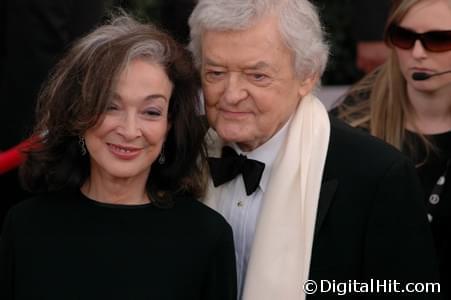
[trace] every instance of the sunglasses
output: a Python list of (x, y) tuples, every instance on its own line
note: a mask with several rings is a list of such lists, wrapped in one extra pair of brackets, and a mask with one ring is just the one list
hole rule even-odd
[(407, 50), (412, 48), (417, 40), (421, 40), (420, 41), (425, 49), (432, 52), (442, 52), (451, 50), (451, 30), (447, 31), (431, 31), (423, 33), (418, 33), (396, 25), (391, 25), (388, 30), (388, 35), (387, 37), (389, 42), (396, 47)]

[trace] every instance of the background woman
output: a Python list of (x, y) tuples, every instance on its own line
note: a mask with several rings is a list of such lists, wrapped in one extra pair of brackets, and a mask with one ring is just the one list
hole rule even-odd
[(451, 146), (451, 0), (397, 0), (394, 4), (386, 29), (386, 42), (391, 48), (391, 55), (385, 64), (353, 87), (345, 101), (333, 112), (353, 126), (363, 128), (406, 153), (415, 163), (426, 194), (425, 201), (428, 212), (427, 216), (431, 224), (440, 261), (442, 294), (451, 299), (449, 284), (451, 280), (451, 174), (450, 168)]
[(203, 129), (197, 116), (198, 86), (191, 60), (186, 51), (167, 35), (149, 25), (140, 24), (123, 15), (99, 28), (76, 43), (58, 65), (38, 101), (38, 121), (34, 135), (43, 137), (41, 143), (32, 146), (22, 170), (24, 185), (33, 192), (40, 192), (37, 196), (14, 207), (6, 219), (0, 246), (0, 299), (235, 299), (235, 262), (231, 229), (222, 217), (196, 200), (203, 193)]

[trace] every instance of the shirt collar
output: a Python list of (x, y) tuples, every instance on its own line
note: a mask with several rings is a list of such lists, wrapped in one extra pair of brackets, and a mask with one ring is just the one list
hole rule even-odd
[(229, 145), (239, 154), (247, 155), (248, 158), (257, 160), (261, 162), (265, 163), (265, 168), (262, 175), (259, 186), (264, 193), (267, 187), (272, 166), (286, 137), (288, 130), (289, 124), (291, 121), (291, 117), (286, 123), (276, 134), (263, 144), (253, 150), (249, 152), (244, 152), (234, 143)]

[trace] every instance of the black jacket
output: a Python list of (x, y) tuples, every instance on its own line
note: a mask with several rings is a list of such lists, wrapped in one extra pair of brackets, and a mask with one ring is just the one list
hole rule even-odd
[[(311, 261), (310, 278), (320, 285), (321, 280), (335, 280), (336, 292), (316, 293), (306, 299), (377, 299), (381, 297), (385, 299), (435, 299), (439, 294), (427, 293), (382, 293), (384, 287), (380, 286), (379, 293), (356, 293), (339, 296), (337, 289), (344, 290), (344, 284), (365, 283), (376, 283), (385, 284), (387, 292), (390, 285), (394, 291), (395, 280), (400, 283), (399, 290), (403, 289), (405, 283), (438, 282), (436, 255), (422, 197), (421, 185), (409, 160), (394, 148), (375, 138), (361, 131), (354, 129), (331, 116), (331, 134), (320, 196)], [(333, 288), (328, 283), (324, 282), (324, 289)]]

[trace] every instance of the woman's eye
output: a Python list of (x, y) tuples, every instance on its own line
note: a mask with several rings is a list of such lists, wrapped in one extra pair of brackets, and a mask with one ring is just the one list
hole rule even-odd
[(107, 106), (107, 111), (111, 111), (118, 110), (118, 106), (114, 104), (111, 104)]
[(146, 115), (151, 116), (161, 116), (161, 112), (158, 110), (146, 110), (145, 113)]

